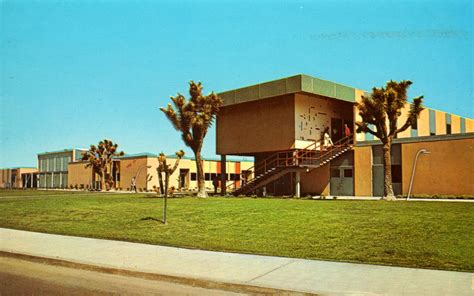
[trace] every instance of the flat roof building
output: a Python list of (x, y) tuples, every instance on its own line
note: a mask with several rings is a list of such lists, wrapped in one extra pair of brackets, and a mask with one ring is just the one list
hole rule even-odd
[[(225, 102), (217, 118), (216, 149), (221, 156), (232, 155), (255, 156), (255, 178), (237, 190), (236, 194), (263, 193), (278, 195), (338, 195), (383, 196), (383, 174), (381, 143), (370, 134), (355, 134), (350, 141), (344, 140), (344, 123), (349, 126), (351, 133), (355, 130), (355, 122), (360, 121), (356, 104), (366, 92), (355, 88), (305, 75), (297, 75), (285, 78), (219, 93)], [(392, 147), (392, 172), (395, 194), (407, 195), (415, 153), (423, 147), (432, 153), (419, 159), (413, 191), (417, 194), (474, 195), (474, 186), (472, 180), (474, 165), (474, 120), (429, 108), (425, 108), (421, 113), (416, 125), (399, 134)], [(317, 145), (325, 128), (329, 128), (333, 143), (347, 144), (329, 156)], [(399, 126), (405, 122), (409, 108), (408, 103), (399, 119)]]
[(6, 168), (0, 169), (0, 188), (10, 189), (10, 188), (14, 189), (25, 188), (33, 188), (37, 187), (37, 174), (38, 170), (36, 168), (28, 167), (17, 167), (13, 168)]
[[(141, 191), (152, 191), (159, 186), (157, 171), (158, 163), (158, 155), (151, 153), (140, 153), (136, 154), (127, 154), (124, 156), (116, 158), (116, 164), (111, 172), (115, 182), (116, 189), (127, 190), (131, 190), (131, 181), (134, 176), (136, 179), (136, 187)], [(179, 190), (197, 190), (197, 170), (194, 158), (189, 157), (185, 157), (180, 160), (179, 165), (175, 172), (170, 176), (169, 185)], [(92, 174), (91, 168), (86, 168), (86, 162), (82, 161), (70, 162), (68, 167), (69, 175), (69, 186), (76, 188), (88, 188), (96, 186), (98, 178)], [(252, 175), (246, 174), (247, 170), (254, 165), (252, 161), (239, 161), (233, 160), (226, 162), (227, 181), (226, 186), (233, 189), (240, 186), (241, 178), (250, 178)], [(213, 180), (222, 173), (221, 161), (203, 157), (203, 166), (205, 178), (206, 190), (213, 190)], [(167, 163), (173, 165), (176, 159), (176, 155), (167, 155)]]
[(49, 152), (38, 153), (38, 188), (68, 188), (68, 163), (81, 159), (82, 157), (81, 153), (87, 150), (84, 149), (66, 149), (62, 150)]

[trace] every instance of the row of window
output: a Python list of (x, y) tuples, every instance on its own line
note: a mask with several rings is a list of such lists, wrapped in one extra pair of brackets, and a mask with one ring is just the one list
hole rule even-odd
[(68, 174), (66, 173), (54, 173), (52, 174), (39, 174), (38, 177), (38, 187), (43, 188), (66, 188), (68, 183)]
[[(211, 181), (215, 179), (216, 177), (219, 181), (221, 177), (221, 174), (213, 173), (205, 173), (204, 176), (205, 181)], [(240, 180), (240, 174), (236, 174), (232, 173), (230, 174), (226, 174), (226, 180), (232, 181), (236, 181)], [(196, 181), (197, 179), (197, 173), (191, 173), (191, 181)]]
[(50, 157), (41, 157), (39, 160), (39, 170), (43, 172), (52, 172), (67, 171), (68, 169), (68, 164), (71, 160), (71, 156), (58, 156), (54, 157), (48, 156)]
[[(436, 111), (430, 109), (429, 112), (429, 128), (430, 136), (432, 136), (436, 135)], [(445, 113), (446, 119), (446, 134), (452, 134), (452, 129), (451, 114)], [(418, 135), (418, 119), (417, 119), (414, 124), (411, 128), (411, 137), (417, 137)], [(466, 125), (465, 118), (460, 118), (460, 133), (465, 133), (466, 131)], [(373, 140), (374, 136), (370, 133), (366, 133), (365, 136), (366, 136), (366, 140)], [(370, 129), (374, 129), (374, 125), (369, 125)]]

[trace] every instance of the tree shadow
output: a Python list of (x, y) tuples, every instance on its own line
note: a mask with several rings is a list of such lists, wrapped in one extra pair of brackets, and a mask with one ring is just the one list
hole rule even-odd
[(141, 218), (140, 221), (146, 221), (150, 220), (164, 224), (164, 221), (163, 220), (152, 217), (144, 217), (146, 218)]

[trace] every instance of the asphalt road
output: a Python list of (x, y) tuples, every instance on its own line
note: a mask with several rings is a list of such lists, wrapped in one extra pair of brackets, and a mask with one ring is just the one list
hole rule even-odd
[(0, 296), (13, 295), (132, 295), (244, 295), (231, 292), (194, 287), (165, 281), (151, 280), (127, 276), (110, 274), (92, 271), (45, 264), (7, 257), (0, 256)]

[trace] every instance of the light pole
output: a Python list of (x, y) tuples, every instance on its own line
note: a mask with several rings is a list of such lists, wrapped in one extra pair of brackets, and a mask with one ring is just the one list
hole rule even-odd
[(135, 175), (132, 179), (131, 184), (133, 184), (133, 179), (135, 182), (135, 193), (137, 193), (136, 183), (139, 175), (141, 171), (144, 167), (149, 168), (151, 168), (151, 165), (143, 165), (139, 167)]
[(418, 158), (420, 154), (428, 154), (431, 152), (424, 148), (418, 150), (416, 155), (415, 158), (412, 171), (409, 188), (409, 189), (406, 201), (407, 200), (408, 202), (411, 193), (413, 184), (416, 167)]

